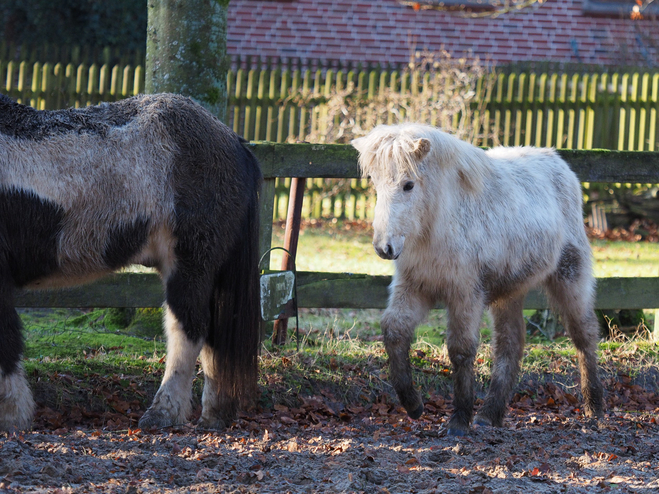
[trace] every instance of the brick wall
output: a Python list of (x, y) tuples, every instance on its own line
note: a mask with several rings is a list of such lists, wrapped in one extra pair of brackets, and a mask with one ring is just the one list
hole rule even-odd
[(635, 21), (624, 18), (593, 17), (582, 13), (583, 0), (547, 0), (521, 12), (483, 19), (468, 19), (453, 13), (433, 11), (415, 11), (392, 0), (351, 1), (341, 0), (303, 0), (283, 1), (233, 0), (229, 5), (228, 49), (231, 54), (270, 57), (340, 60), (344, 62), (373, 62), (398, 64), (407, 62), (412, 49), (438, 51), (443, 47), (455, 56), (477, 55), (481, 60), (490, 60), (500, 65), (511, 62), (543, 60), (615, 65), (659, 66), (659, 19)]

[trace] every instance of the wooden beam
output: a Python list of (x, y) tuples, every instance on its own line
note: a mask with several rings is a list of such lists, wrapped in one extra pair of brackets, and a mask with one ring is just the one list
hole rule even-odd
[(358, 178), (360, 175), (357, 163), (357, 152), (351, 145), (335, 144), (285, 144), (266, 142), (254, 142), (249, 145), (260, 162), (264, 177), (335, 178)]
[[(298, 290), (299, 306), (303, 308), (385, 308), (388, 300), (388, 286), (391, 280), (389, 276), (371, 276), (362, 274), (298, 272)], [(659, 278), (599, 278), (597, 283), (596, 309), (653, 309), (659, 307)], [(532, 290), (525, 300), (525, 309), (545, 309), (550, 308), (546, 298), (540, 290)], [(436, 308), (442, 308), (441, 304)]]
[[(275, 185), (276, 178), (268, 177), (264, 179), (261, 191), (259, 195), (259, 216), (260, 220), (259, 225), (259, 256), (263, 256), (271, 247), (272, 243), (273, 217), (274, 213)], [(270, 256), (269, 254), (264, 258), (260, 269), (268, 269), (270, 266)]]
[[(88, 285), (58, 290), (20, 291), (17, 295), (16, 307), (53, 307), (76, 308), (129, 307), (160, 307), (164, 299), (162, 284), (157, 274), (117, 273)], [(339, 273), (298, 272), (298, 299), (300, 308), (386, 308), (388, 296), (387, 288), (391, 280), (389, 276), (373, 276), (362, 274)], [(600, 278), (597, 285), (596, 309), (659, 309), (659, 278)], [(525, 304), (526, 309), (544, 309), (549, 307), (545, 298), (539, 291), (532, 291), (527, 297)]]
[[(316, 144), (283, 144), (264, 142), (254, 142), (249, 145), (261, 163), (263, 172), (265, 177), (338, 178), (360, 178), (357, 162), (357, 152), (351, 145), (343, 144), (320, 145)], [(582, 182), (622, 182), (659, 183), (659, 152), (620, 151), (602, 150), (558, 150), (559, 154), (567, 161)]]
[(629, 182), (652, 183), (659, 181), (659, 152), (623, 151), (615, 151), (598, 149), (594, 150), (563, 150), (557, 150), (561, 156), (572, 168), (582, 182), (620, 182), (625, 183)]
[(31, 307), (90, 308), (123, 307), (137, 308), (160, 307), (164, 301), (164, 292), (160, 277), (156, 274), (128, 273), (116, 273), (89, 284), (69, 288), (46, 290), (20, 290), (16, 296), (16, 307)]

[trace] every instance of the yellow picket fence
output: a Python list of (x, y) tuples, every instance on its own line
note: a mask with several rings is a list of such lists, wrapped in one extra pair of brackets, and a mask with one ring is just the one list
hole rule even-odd
[[(491, 73), (480, 80), (475, 91), (483, 100), (474, 122), (478, 127), (476, 145), (491, 146), (496, 144), (550, 146), (560, 149), (606, 149), (640, 151), (659, 151), (659, 71), (621, 73)], [(227, 83), (229, 98), (228, 125), (247, 139), (280, 142), (304, 141), (322, 122), (327, 100), (332, 93), (353, 84), (356, 92), (367, 99), (387, 91), (406, 93), (430, 89), (438, 94), (442, 90), (429, 73), (388, 70), (297, 69), (281, 66), (239, 69), (228, 72)], [(41, 109), (80, 107), (124, 98), (144, 92), (144, 68), (140, 65), (70, 64), (0, 60), (0, 91), (23, 103)], [(361, 181), (353, 180), (339, 188), (321, 179), (308, 179), (305, 215), (311, 217), (334, 215), (350, 218), (367, 218), (370, 203), (365, 186)], [(287, 184), (282, 181), (278, 186), (280, 199), (275, 203), (275, 217), (285, 217)]]

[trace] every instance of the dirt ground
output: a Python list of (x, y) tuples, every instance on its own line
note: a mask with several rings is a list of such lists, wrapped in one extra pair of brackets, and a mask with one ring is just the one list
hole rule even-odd
[(274, 410), (243, 416), (224, 432), (196, 431), (192, 426), (149, 432), (134, 429), (114, 430), (78, 427), (0, 436), (0, 493), (46, 493), (81, 492), (142, 493), (232, 492), (267, 493), (359, 492), (378, 493), (530, 493), (659, 492), (659, 431), (654, 412), (610, 412), (599, 423), (583, 419), (577, 407), (538, 411), (536, 406), (524, 410), (523, 399), (513, 404), (505, 428), (478, 427), (462, 438), (447, 436), (444, 427), (450, 402), (439, 396), (431, 399), (421, 420), (411, 421), (396, 404), (376, 403), (366, 407), (350, 407), (340, 410), (327, 396), (307, 397), (300, 409), (277, 405)]

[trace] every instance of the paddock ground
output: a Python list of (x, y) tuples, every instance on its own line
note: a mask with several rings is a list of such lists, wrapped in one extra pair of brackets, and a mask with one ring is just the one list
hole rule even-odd
[(462, 440), (447, 436), (443, 427), (445, 417), (431, 415), (413, 423), (398, 408), (384, 416), (374, 409), (366, 413), (357, 413), (349, 421), (333, 418), (310, 419), (294, 413), (284, 421), (272, 411), (242, 418), (222, 434), (184, 427), (151, 433), (137, 430), (95, 430), (35, 431), (18, 436), (0, 437), (0, 491), (4, 493), (81, 493), (92, 492), (125, 493), (185, 493), (189, 492), (260, 493), (368, 492), (373, 493), (529, 493), (656, 492), (659, 487), (659, 445), (656, 440), (658, 429), (652, 413), (610, 413), (598, 423), (549, 413), (519, 413), (509, 418), (503, 429), (478, 428)]

